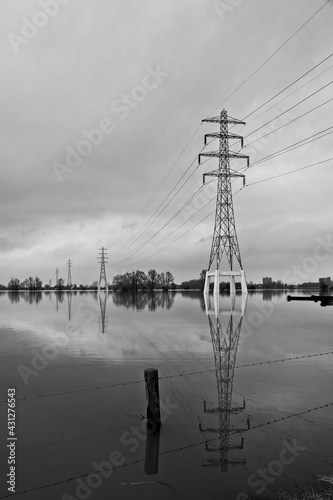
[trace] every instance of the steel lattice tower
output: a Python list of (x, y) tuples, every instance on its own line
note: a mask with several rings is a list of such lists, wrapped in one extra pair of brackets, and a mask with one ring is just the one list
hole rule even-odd
[(102, 250), (101, 251), (98, 256), (98, 260), (101, 265), (100, 272), (100, 276), (98, 284), (98, 290), (100, 290), (102, 281), (104, 281), (104, 283), (106, 291), (108, 291), (108, 288), (106, 276), (106, 271), (105, 266), (108, 259), (106, 252), (107, 248), (106, 250), (103, 246), (102, 248), (98, 250)]
[(71, 271), (72, 263), (71, 259), (69, 259), (67, 263), (68, 271), (67, 285), (70, 286), (72, 285)]
[[(214, 139), (219, 139), (219, 150), (215, 151), (200, 153), (198, 157), (199, 163), (202, 156), (219, 158), (219, 169), (208, 172), (203, 175), (203, 182), (205, 182), (205, 176), (218, 177), (215, 223), (208, 269), (206, 276), (204, 293), (209, 293), (209, 278), (215, 276), (214, 287), (214, 293), (219, 293), (219, 280), (220, 276), (230, 276), (231, 283), (230, 289), (231, 293), (235, 293), (235, 276), (240, 276), (242, 284), (242, 292), (247, 293), (246, 279), (242, 264), (237, 235), (234, 214), (231, 181), (231, 177), (242, 177), (244, 182), (245, 176), (230, 169), (230, 159), (234, 158), (241, 159), (247, 159), (247, 164), (249, 167), (249, 157), (236, 152), (229, 151), (229, 139), (240, 140), (242, 148), (243, 146), (243, 138), (238, 135), (229, 133), (228, 124), (245, 124), (245, 122), (227, 116), (227, 112), (224, 108), (219, 116), (202, 120), (203, 122), (220, 123), (220, 132), (205, 134), (204, 141), (206, 146), (208, 136)], [(228, 261), (230, 272), (221, 272), (220, 269), (221, 260), (225, 252)], [(234, 269), (234, 259), (235, 257), (239, 265), (240, 271), (236, 272)], [(216, 271), (211, 271), (214, 261), (216, 261)]]

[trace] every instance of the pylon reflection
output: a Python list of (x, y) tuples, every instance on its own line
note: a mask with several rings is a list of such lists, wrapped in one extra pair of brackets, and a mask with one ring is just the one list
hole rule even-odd
[(247, 294), (242, 294), (240, 309), (236, 307), (236, 296), (227, 297), (227, 306), (223, 305), (223, 300), (219, 295), (205, 296), (206, 313), (208, 317), (214, 355), (217, 385), (218, 407), (208, 408), (204, 400), (204, 413), (218, 415), (218, 427), (211, 427), (203, 428), (199, 426), (201, 432), (210, 432), (218, 434), (218, 447), (211, 446), (206, 441), (206, 451), (218, 453), (218, 457), (208, 459), (204, 466), (220, 467), (221, 471), (227, 471), (229, 466), (247, 463), (245, 458), (229, 458), (230, 450), (243, 449), (243, 438), (237, 443), (230, 443), (230, 433), (240, 433), (248, 429), (249, 419), (245, 427), (232, 427), (231, 418), (234, 413), (242, 412), (245, 408), (245, 398), (241, 406), (232, 406), (232, 399), (234, 371), (238, 346), (243, 318), (245, 314), (247, 299)]
[(99, 327), (101, 332), (104, 334), (108, 327), (108, 318), (106, 315), (106, 307), (108, 295), (107, 291), (103, 292), (98, 292), (99, 301), (100, 307), (100, 315), (98, 319)]

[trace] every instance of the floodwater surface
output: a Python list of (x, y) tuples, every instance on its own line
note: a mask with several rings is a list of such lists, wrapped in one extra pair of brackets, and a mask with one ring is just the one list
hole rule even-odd
[[(13, 495), (8, 489), (9, 457), (15, 457), (15, 492), (24, 500), (123, 499), (204, 499), (235, 500), (274, 498), (278, 490), (290, 491), (319, 486), (317, 475), (332, 475), (333, 400), (332, 393), (332, 341), (333, 307), (324, 307), (312, 302), (286, 302), (286, 294), (254, 293), (247, 297), (222, 295), (205, 301), (200, 292), (163, 292), (130, 294), (112, 293), (48, 292), (31, 294), (24, 292), (2, 292), (0, 296), (1, 386), (0, 401), (0, 498)], [(145, 368), (158, 368), (162, 423), (160, 427), (148, 420), (144, 378)], [(8, 389), (15, 389), (15, 435), (9, 435), (7, 405)]]

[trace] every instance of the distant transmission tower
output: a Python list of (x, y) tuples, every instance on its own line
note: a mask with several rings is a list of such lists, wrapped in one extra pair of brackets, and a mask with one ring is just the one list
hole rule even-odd
[[(210, 278), (214, 276), (214, 294), (219, 294), (220, 276), (230, 276), (230, 292), (235, 294), (235, 277), (240, 275), (241, 281), (242, 293), (247, 293), (247, 289), (245, 273), (242, 265), (235, 224), (231, 183), (231, 177), (242, 177), (245, 183), (245, 176), (230, 169), (230, 158), (247, 159), (247, 164), (249, 167), (249, 157), (229, 150), (229, 139), (241, 140), (241, 147), (243, 147), (243, 137), (228, 132), (228, 124), (244, 124), (246, 123), (227, 116), (227, 112), (224, 108), (219, 116), (202, 120), (203, 122), (220, 123), (220, 132), (205, 134), (204, 138), (206, 146), (208, 136), (214, 139), (219, 139), (219, 150), (199, 154), (198, 159), (200, 164), (201, 156), (214, 157), (219, 158), (219, 165), (218, 169), (204, 174), (202, 179), (205, 183), (205, 176), (213, 176), (218, 178), (215, 224), (209, 261), (208, 272), (207, 270), (205, 281), (204, 293), (209, 293)], [(220, 271), (221, 260), (224, 253), (226, 254), (230, 270), (225, 272)], [(238, 262), (240, 269), (238, 272), (234, 271), (233, 260), (234, 256)], [(216, 261), (216, 270), (211, 269), (214, 261)]]
[(68, 271), (67, 285), (70, 286), (72, 285), (71, 271), (72, 263), (71, 259), (69, 259), (67, 263)]
[(106, 250), (108, 250), (103, 247), (102, 248), (98, 250), (101, 250), (98, 255), (98, 260), (101, 265), (100, 272), (100, 276), (98, 284), (98, 291), (100, 291), (102, 281), (104, 281), (104, 283), (106, 291), (108, 291), (108, 287), (107, 283), (105, 266), (108, 259), (106, 251)]

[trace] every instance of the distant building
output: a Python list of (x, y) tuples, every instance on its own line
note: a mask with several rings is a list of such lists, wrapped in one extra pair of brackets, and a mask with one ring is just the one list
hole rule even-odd
[(330, 277), (326, 277), (328, 278), (319, 278), (319, 287), (325, 289), (330, 288), (332, 286), (332, 282)]
[(319, 283), (317, 282), (306, 282), (301, 284), (300, 283), (299, 288), (318, 289), (319, 287)]
[(272, 285), (272, 278), (270, 277), (264, 277), (262, 281), (263, 281), (263, 287), (266, 288), (270, 288)]

